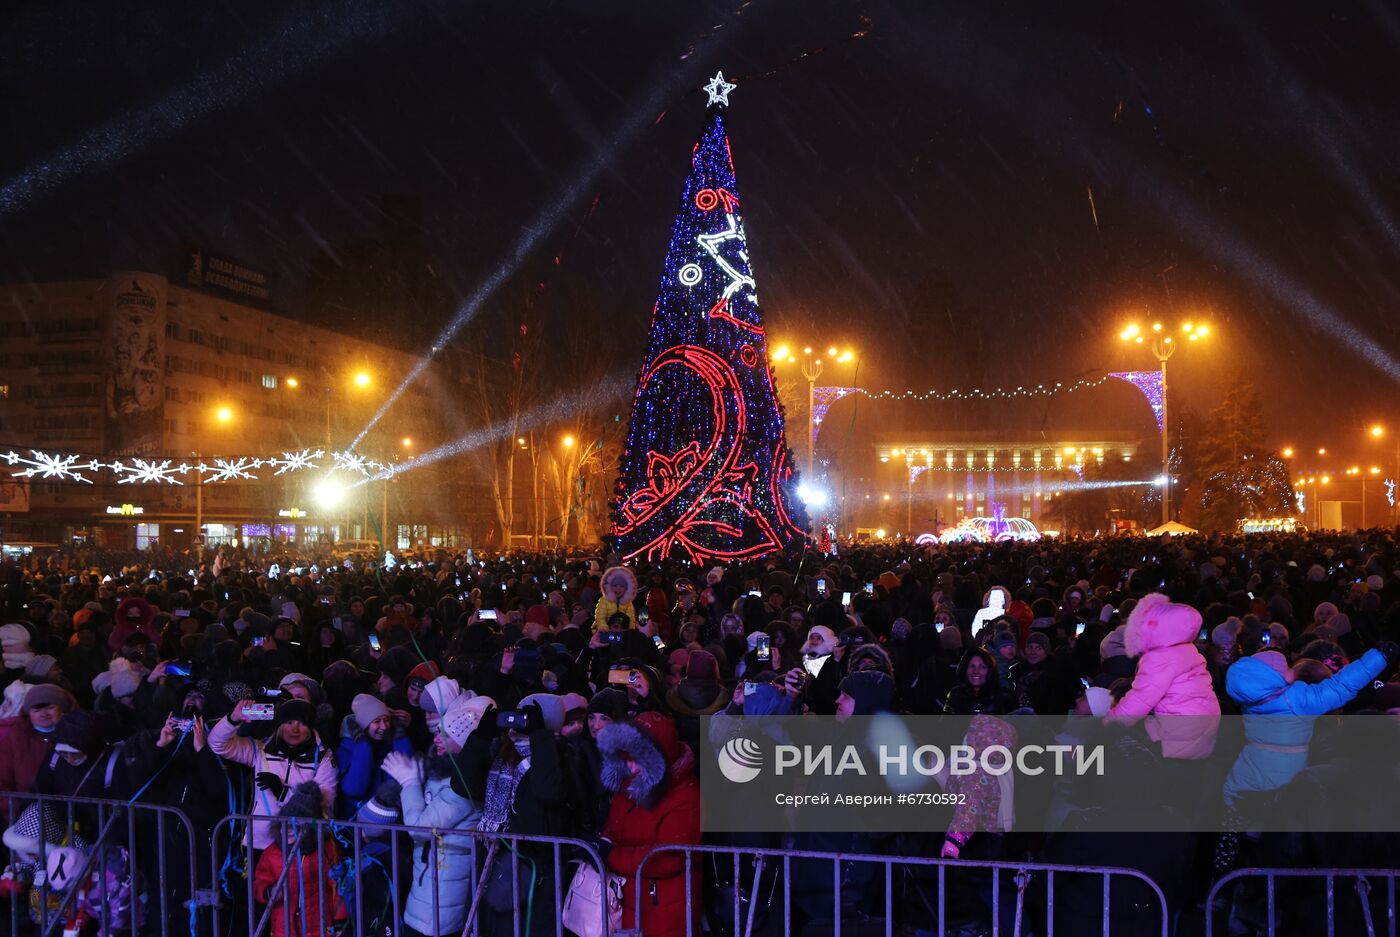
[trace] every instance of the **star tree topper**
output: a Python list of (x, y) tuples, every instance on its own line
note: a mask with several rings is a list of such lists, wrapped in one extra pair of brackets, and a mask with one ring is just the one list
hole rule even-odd
[(725, 106), (729, 105), (728, 95), (735, 89), (736, 85), (725, 80), (722, 71), (719, 71), (704, 88), (709, 97), (707, 102), (709, 106), (718, 105)]

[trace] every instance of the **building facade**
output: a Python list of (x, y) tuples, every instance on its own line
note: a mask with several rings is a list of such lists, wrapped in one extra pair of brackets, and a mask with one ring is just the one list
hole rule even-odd
[[(201, 258), (197, 286), (176, 285), (157, 274), (131, 270), (95, 280), (10, 286), (0, 297), (0, 447), (20, 453), (75, 454), (105, 462), (136, 457), (199, 465), (240, 457), (267, 458), (308, 450), (348, 450), (383, 463), (404, 462), (449, 440), (438, 415), (462, 399), (462, 380), (436, 361), (412, 384), (394, 396), (418, 357), (294, 320), (259, 306), (258, 273), (214, 258)], [(184, 484), (126, 484), (112, 471), (89, 472), (91, 484), (53, 478), (6, 479), (0, 505), (6, 538), (64, 542), (78, 537), (113, 546), (187, 545), (200, 535), (207, 544), (320, 543), (351, 539), (378, 540), (382, 529), (398, 548), (422, 545), (457, 546), (470, 540), (474, 519), (465, 511), (460, 468), (448, 459), (386, 482), (334, 474), (324, 454), (313, 468), (276, 475), (269, 467), (249, 478), (200, 484), (201, 473), (183, 473)], [(345, 492), (339, 504), (328, 508), (312, 495), (328, 479)], [(355, 442), (377, 411), (393, 397), (377, 424)]]
[[(1110, 463), (1132, 465), (1142, 445), (1133, 431), (1063, 429), (1034, 438), (990, 431), (967, 431), (948, 433), (904, 433), (881, 437), (876, 444), (878, 467), (863, 500), (879, 504), (856, 505), (862, 517), (880, 527), (916, 535), (955, 525), (967, 517), (1022, 517), (1042, 529), (1058, 529), (1061, 521), (1054, 509), (1056, 499), (1102, 474)], [(1157, 474), (1150, 465), (1141, 465), (1141, 485), (1150, 485)], [(1130, 480), (1100, 484), (1132, 484)]]

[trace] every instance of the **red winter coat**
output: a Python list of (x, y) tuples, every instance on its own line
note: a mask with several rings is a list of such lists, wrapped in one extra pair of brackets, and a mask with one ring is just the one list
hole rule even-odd
[[(668, 764), (666, 788), (657, 803), (649, 808), (638, 805), (625, 789), (614, 794), (602, 835), (613, 844), (606, 861), (611, 872), (627, 877), (623, 897), (623, 925), (629, 929), (635, 925), (639, 896), (642, 909), (641, 929), (645, 937), (679, 937), (686, 933), (686, 892), (684, 855), (680, 852), (659, 854), (646, 863), (641, 896), (636, 891), (636, 872), (644, 857), (658, 844), (698, 844), (700, 840), (700, 795), (693, 754), (681, 745), (678, 756)], [(700, 934), (699, 908), (701, 892), (700, 863), (693, 863), (691, 881), (691, 933)]]
[[(335, 885), (329, 878), (329, 872), (339, 861), (339, 851), (334, 841), (328, 838), (322, 842), (322, 853), (320, 861), (314, 851), (303, 851), (299, 870), (294, 867), (288, 871), (271, 913), (271, 937), (321, 937), (329, 931), (321, 926), (322, 901), (332, 924), (349, 919), (348, 910)], [(253, 896), (260, 903), (266, 903), (269, 894), (281, 876), (285, 859), (280, 845), (272, 844), (262, 854), (256, 867)], [(290, 929), (286, 929), (290, 918)]]
[[(51, 736), (47, 737), (34, 730), (26, 715), (14, 718), (0, 720), (0, 791), (23, 793), (31, 792), (40, 769), (52, 753)], [(0, 819), (5, 818), (4, 801), (0, 801)]]

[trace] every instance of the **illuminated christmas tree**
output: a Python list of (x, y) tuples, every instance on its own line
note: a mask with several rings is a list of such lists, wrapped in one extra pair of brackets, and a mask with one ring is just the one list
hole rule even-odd
[(616, 489), (613, 533), (618, 551), (627, 559), (673, 557), (699, 563), (757, 557), (801, 543), (808, 520), (796, 497), (792, 458), (768, 360), (766, 339), (740, 212), (741, 204), (723, 116), (732, 86), (719, 74), (705, 87), (710, 97), (705, 128), (692, 153), (692, 165), (673, 226)]

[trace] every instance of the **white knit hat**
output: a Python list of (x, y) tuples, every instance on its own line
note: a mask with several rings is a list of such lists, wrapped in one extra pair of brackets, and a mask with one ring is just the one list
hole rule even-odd
[(452, 740), (459, 748), (463, 746), (474, 729), (478, 726), (485, 711), (489, 708), (495, 706), (495, 702), (492, 698), (484, 696), (476, 696), (471, 698), (459, 697), (442, 716), (440, 727), (443, 734)]
[(384, 702), (371, 695), (362, 693), (357, 695), (352, 699), (351, 708), (356, 724), (363, 730), (367, 730), (376, 719), (390, 715), (390, 710)]

